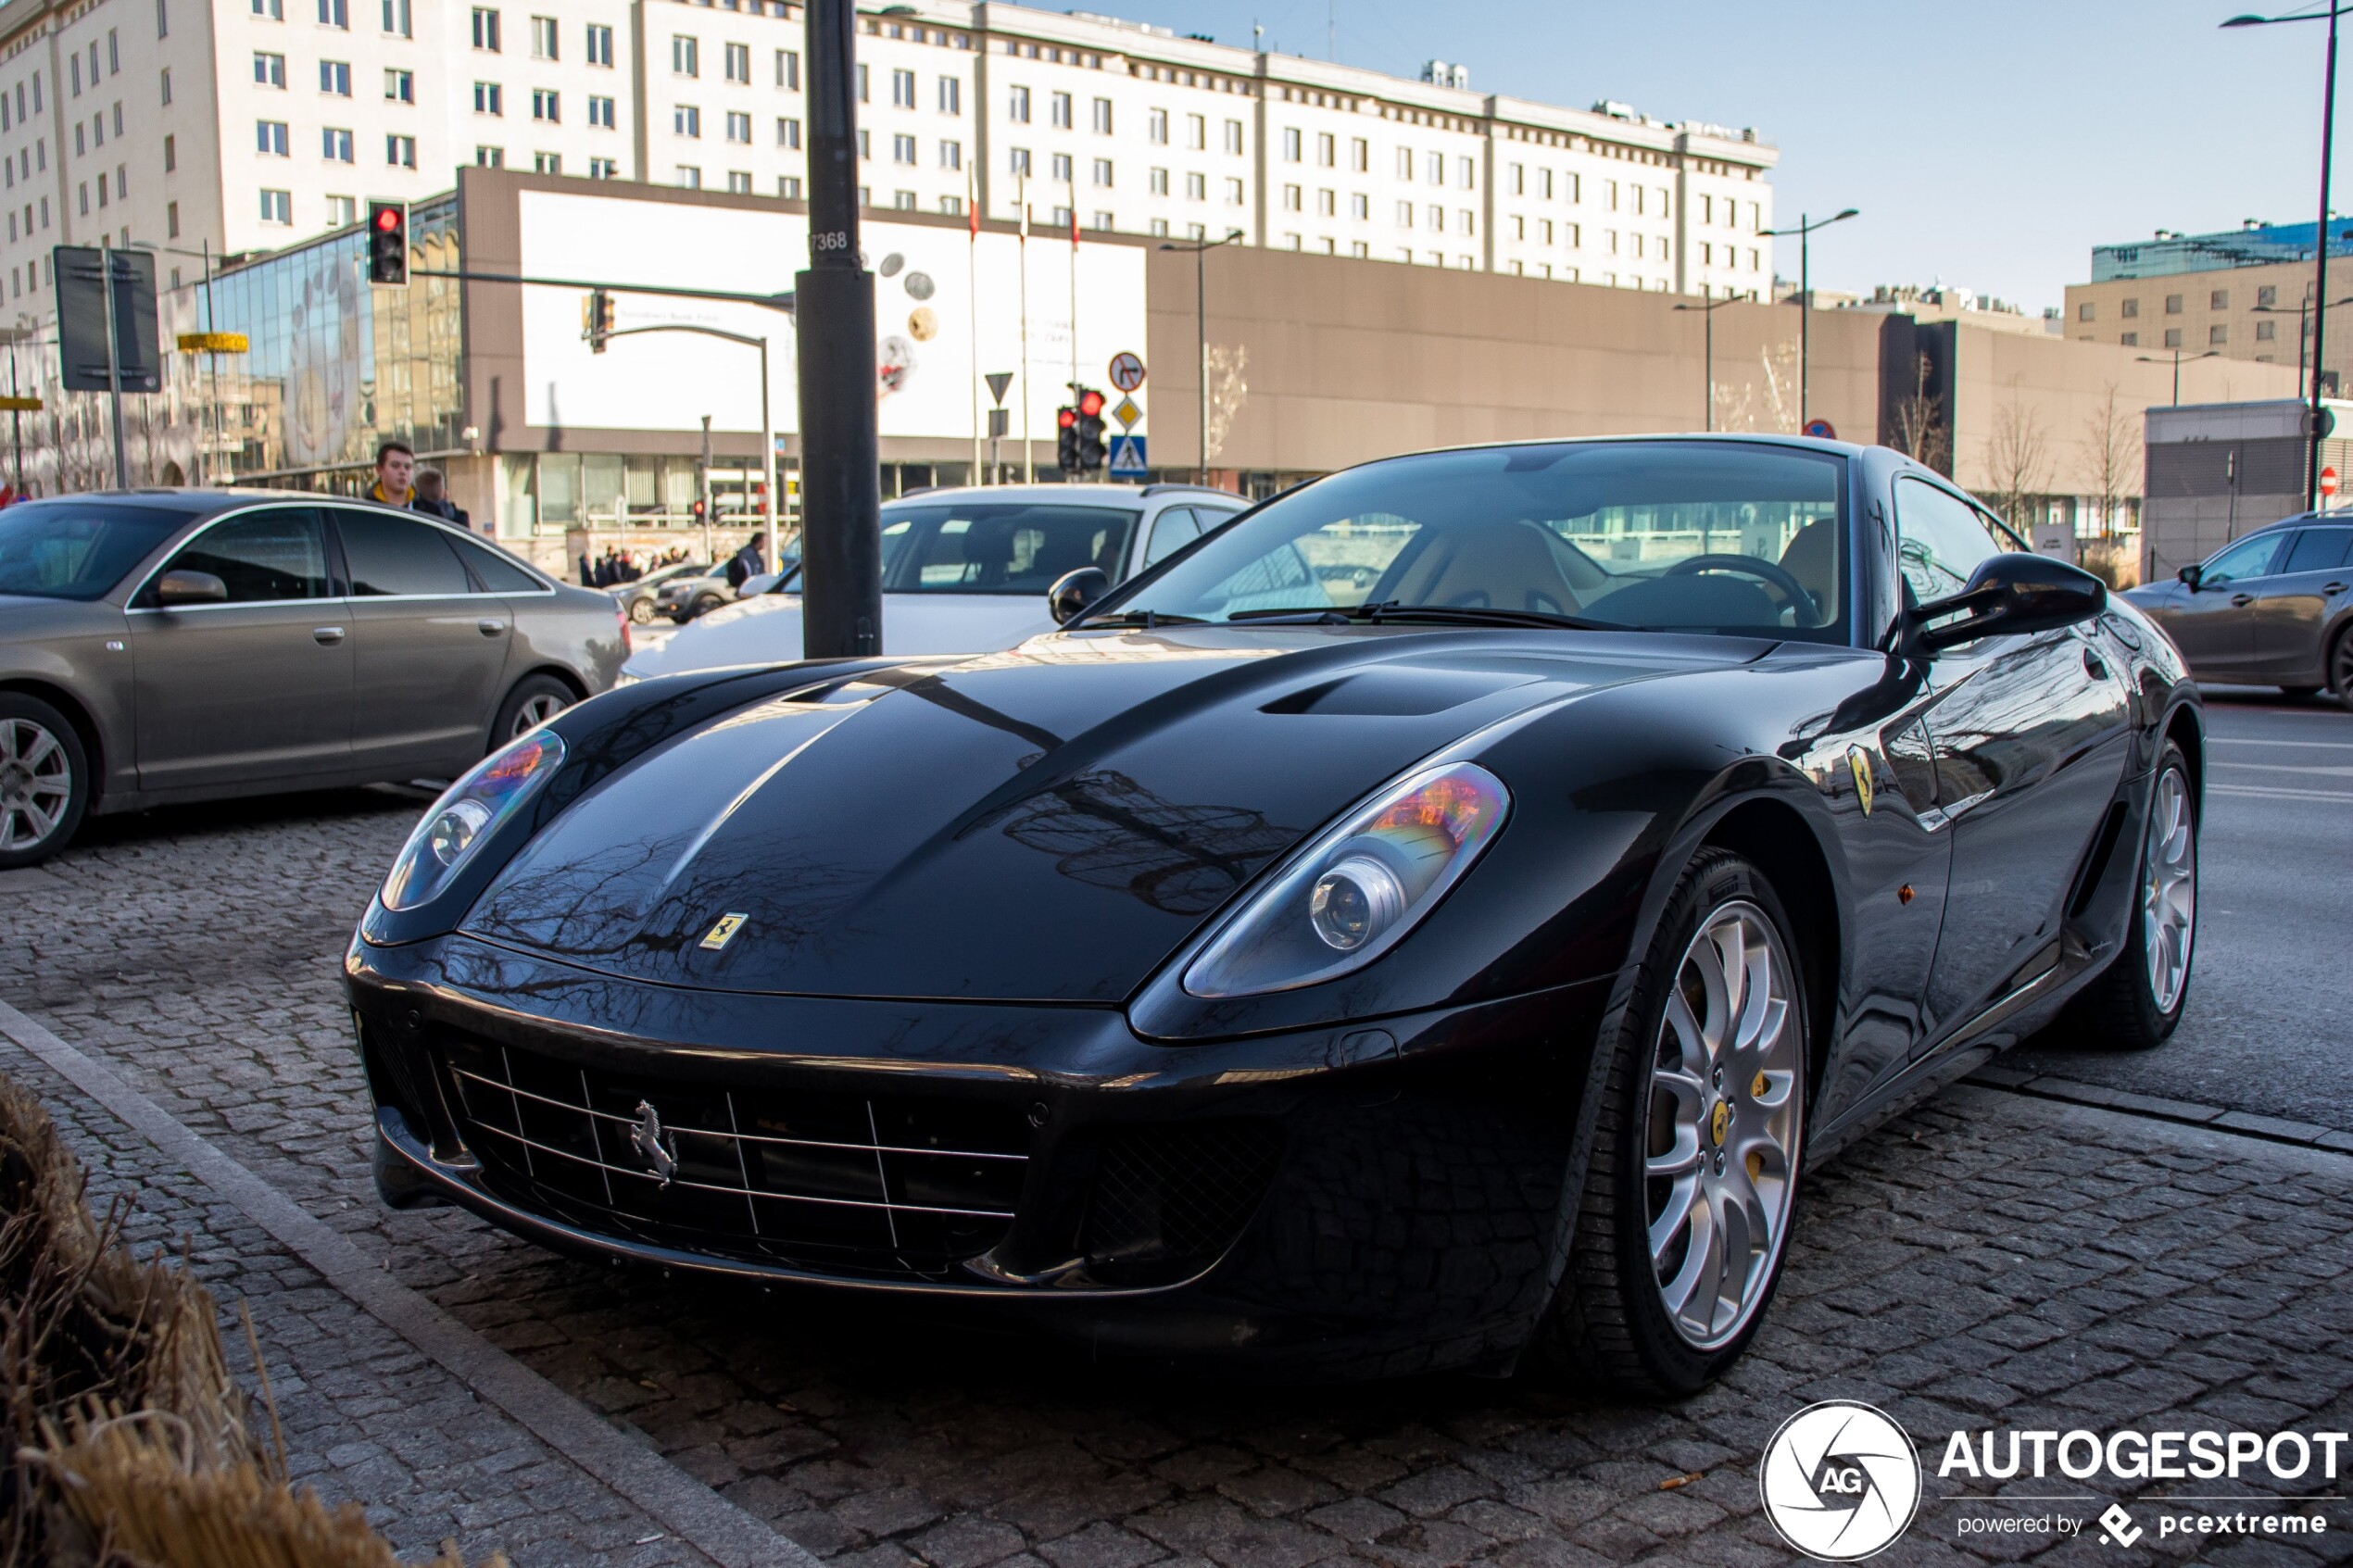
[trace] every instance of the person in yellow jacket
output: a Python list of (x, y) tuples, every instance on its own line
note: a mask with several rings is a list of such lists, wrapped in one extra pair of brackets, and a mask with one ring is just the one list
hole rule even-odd
[(412, 483), (415, 470), (414, 450), (407, 444), (395, 440), (386, 440), (380, 445), (375, 467), (376, 480), (366, 493), (367, 498), (396, 508), (410, 508), (416, 500)]

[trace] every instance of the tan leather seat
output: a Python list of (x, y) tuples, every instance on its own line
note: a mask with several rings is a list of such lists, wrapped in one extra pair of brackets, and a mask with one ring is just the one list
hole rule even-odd
[(1801, 527), (1780, 557), (1779, 564), (1800, 583), (1815, 599), (1821, 621), (1828, 621), (1837, 618), (1840, 608), (1837, 588), (1838, 543), (1835, 518), (1817, 518)]
[(1466, 527), (1439, 542), (1408, 570), (1392, 596), (1403, 603), (1521, 609), (1553, 613), (1575, 613), (1582, 605), (1562, 571), (1554, 542), (1540, 524), (1520, 521)]

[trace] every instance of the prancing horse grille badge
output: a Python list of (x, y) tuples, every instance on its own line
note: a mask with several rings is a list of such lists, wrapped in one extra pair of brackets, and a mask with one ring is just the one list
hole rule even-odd
[(668, 1185), (678, 1169), (674, 1135), (666, 1141), (658, 1110), (648, 1101), (641, 1100), (635, 1108), (637, 1120), (631, 1129), (629, 1140), (632, 1149), (662, 1186)]
[(699, 947), (704, 949), (716, 951), (724, 949), (745, 924), (749, 916), (742, 912), (728, 912), (724, 914), (700, 941)]

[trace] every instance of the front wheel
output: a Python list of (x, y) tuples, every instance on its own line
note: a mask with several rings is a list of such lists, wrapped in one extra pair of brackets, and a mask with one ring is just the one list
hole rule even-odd
[(1642, 1397), (1680, 1398), (1703, 1388), (1733, 1364), (1755, 1332), (1779, 1279), (1796, 1193), (1807, 1096), (1806, 1009), (1788, 920), (1771, 885), (1757, 867), (1735, 854), (1705, 849), (1682, 874), (1628, 997), (1604, 1022), (1598, 1047), (1610, 1054), (1567, 1270), (1543, 1340), (1547, 1358), (1573, 1375)]
[(2339, 702), (2349, 709), (2353, 709), (2353, 629), (2338, 633), (2330, 662), (2331, 684)]
[(2196, 930), (2198, 816), (2185, 757), (2177, 744), (2168, 742), (2160, 758), (2141, 844), (2135, 897), (2118, 956), (2068, 1010), (2075, 1035), (2065, 1044), (2085, 1043), (2120, 1050), (2145, 1050), (2161, 1044), (2176, 1028), (2187, 996)]
[(641, 596), (631, 600), (628, 613), (631, 622), (639, 625), (649, 625), (655, 618), (656, 607), (650, 598)]
[(79, 734), (62, 714), (47, 704), (25, 695), (0, 692), (0, 871), (30, 866), (52, 857), (72, 837), (87, 809), (92, 785), (91, 771)]

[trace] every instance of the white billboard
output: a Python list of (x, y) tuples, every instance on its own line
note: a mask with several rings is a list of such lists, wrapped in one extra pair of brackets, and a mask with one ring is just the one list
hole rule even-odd
[[(987, 372), (1012, 372), (1010, 436), (1023, 436), (1025, 324), (1028, 433), (1049, 443), (1072, 379), (1106, 391), (1112, 357), (1145, 349), (1145, 258), (1139, 245), (1070, 241), (1066, 231), (1017, 236), (891, 221), (869, 212), (860, 225), (867, 263), (875, 275), (879, 416), (882, 435), (967, 440), (986, 430)], [(771, 416), (779, 433), (799, 429), (794, 318), (759, 307), (626, 293), (627, 282), (762, 295), (788, 292), (807, 255), (808, 220), (802, 215), (558, 192), (519, 193), (522, 275), (615, 282), (617, 329), (690, 324), (769, 339)], [(534, 287), (522, 289), (526, 420), (535, 426), (692, 432), (708, 414), (715, 430), (756, 433), (760, 427), (758, 358), (749, 347), (696, 333), (662, 332), (617, 338), (597, 355), (584, 339), (583, 290)]]

